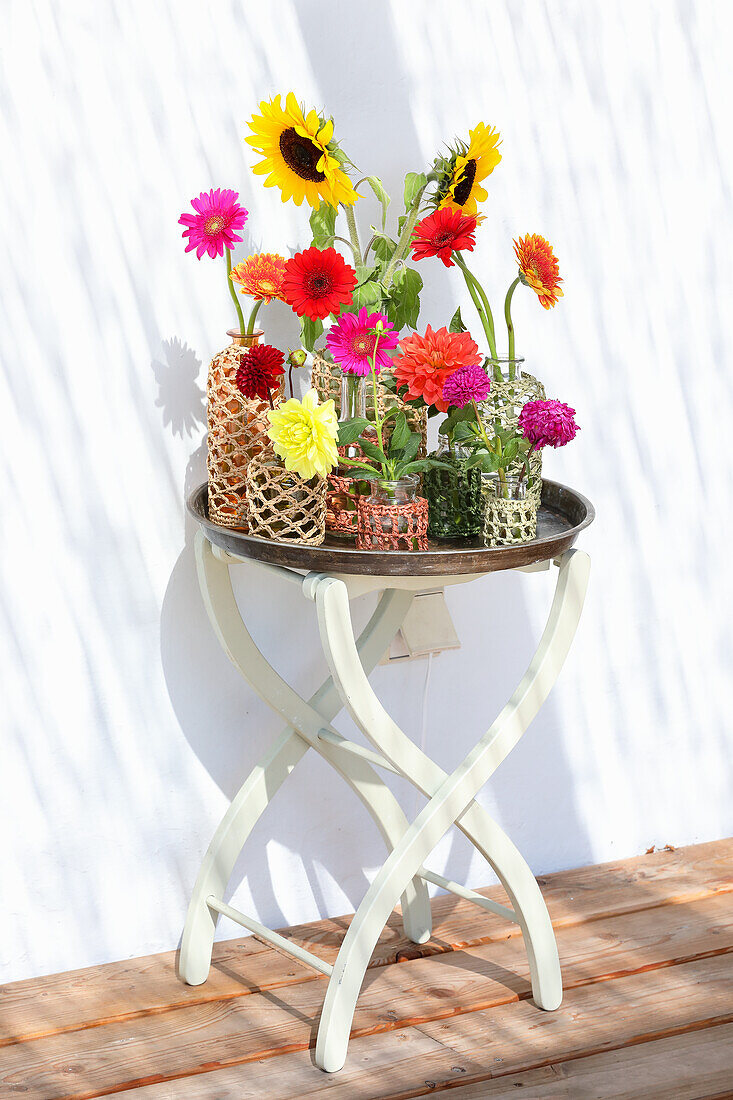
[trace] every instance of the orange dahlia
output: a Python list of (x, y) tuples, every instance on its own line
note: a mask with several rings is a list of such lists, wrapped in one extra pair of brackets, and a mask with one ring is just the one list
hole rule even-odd
[(415, 333), (401, 341), (400, 353), (393, 361), (393, 372), (399, 388), (406, 384), (408, 399), (422, 398), (429, 405), (434, 405), (441, 413), (448, 410), (448, 402), (443, 399), (443, 387), (447, 377), (462, 366), (479, 364), (482, 360), (478, 347), (468, 332), (451, 333), (445, 326), (435, 331), (428, 325), (424, 337)]
[(559, 284), (563, 281), (559, 275), (559, 264), (548, 241), (538, 234), (530, 234), (514, 242), (514, 248), (519, 266), (519, 275), (523, 284), (532, 288), (537, 295), (542, 306), (547, 309), (555, 305), (558, 299), (564, 295)]
[(256, 300), (268, 303), (274, 299), (283, 300), (283, 283), (285, 275), (285, 259), (278, 254), (261, 253), (249, 256), (233, 268), (231, 274), (232, 281), (238, 284), (242, 293)]

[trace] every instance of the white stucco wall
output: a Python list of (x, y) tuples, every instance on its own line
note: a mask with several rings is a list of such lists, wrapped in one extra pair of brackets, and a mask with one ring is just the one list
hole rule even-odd
[[(548, 474), (576, 485), (596, 503), (598, 519), (581, 544), (593, 555), (592, 585), (576, 645), (546, 708), (481, 797), (540, 872), (721, 836), (731, 831), (731, 435), (733, 387), (726, 311), (731, 300), (731, 8), (727, 1), (611, 0), (607, 3), (401, 0), (194, 4), (187, 0), (17, 0), (3, 16), (0, 317), (2, 492), (2, 668), (0, 981), (175, 947), (200, 859), (224, 807), (280, 724), (239, 680), (214, 642), (197, 589), (183, 495), (203, 478), (204, 371), (231, 321), (222, 265), (184, 255), (177, 218), (193, 194), (213, 186), (238, 188), (251, 215), (239, 257), (258, 247), (284, 251), (306, 241), (307, 210), (284, 205), (250, 173), (243, 124), (261, 98), (288, 89), (334, 113), (340, 138), (359, 167), (380, 175), (397, 199), (404, 172), (422, 168), (440, 145), (482, 118), (501, 129), (504, 159), (493, 175), (475, 262), (497, 306), (512, 274), (511, 237), (536, 230), (554, 242), (565, 281), (565, 299), (548, 315), (527, 291), (516, 296), (518, 347), (552, 394), (573, 403), (583, 430), (572, 448), (547, 458)], [(275, 926), (353, 910), (383, 856), (380, 839), (360, 806), (317, 759), (306, 759), (251, 838), (233, 903)], [(448, 593), (463, 649), (434, 661), (426, 733), (428, 751), (447, 766), (461, 758), (502, 703), (534, 647), (551, 595), (546, 575), (490, 578)], [(236, 590), (262, 647), (303, 691), (323, 676), (311, 606), (244, 566)], [(425, 663), (377, 670), (374, 683), (398, 720), (418, 736)], [(445, 324), (458, 302), (471, 314), (460, 279), (437, 263), (427, 266), (421, 323)], [(486, 867), (451, 833), (430, 864), (473, 886), (491, 881)], [(297, 331), (284, 308), (275, 305), (265, 317), (270, 338), (290, 343)], [(393, 781), (410, 812), (415, 796)]]

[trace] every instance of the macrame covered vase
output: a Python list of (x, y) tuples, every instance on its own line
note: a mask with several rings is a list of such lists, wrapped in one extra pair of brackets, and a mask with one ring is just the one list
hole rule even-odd
[(325, 536), (326, 498), (326, 480), (317, 476), (308, 481), (288, 470), (274, 457), (259, 456), (252, 459), (247, 468), (246, 482), (249, 528), (250, 535), (280, 542), (308, 545), (321, 545)]
[(468, 468), (467, 463), (471, 453), (469, 449), (449, 442), (446, 436), (439, 434), (439, 446), (432, 456), (451, 467), (450, 470), (432, 468), (423, 473), (423, 491), (429, 507), (428, 534), (438, 540), (476, 536), (482, 531), (481, 473), (476, 467)]
[[(521, 370), (524, 360), (499, 357), (489, 361), (489, 371), (491, 378), (491, 390), (486, 401), (479, 404), (479, 413), (489, 433), (494, 431), (497, 419), (502, 429), (517, 427), (519, 415), (523, 406), (529, 401), (546, 399), (545, 387), (535, 377)], [(542, 484), (542, 451), (533, 451), (529, 458), (529, 483), (527, 495), (540, 503)], [(508, 473), (518, 475), (523, 467), (521, 461), (508, 467)]]
[[(246, 473), (249, 462), (258, 455), (273, 455), (270, 441), (266, 434), (270, 426), (267, 414), (270, 407), (268, 401), (244, 398), (235, 381), (243, 351), (259, 342), (262, 332), (245, 335), (229, 330), (232, 343), (212, 359), (208, 372), (207, 391), (208, 451), (207, 455), (209, 516), (211, 521), (222, 526), (244, 530), (248, 529), (246, 490)], [(279, 405), (283, 392), (281, 387), (273, 393), (273, 404)]]
[(326, 530), (333, 535), (341, 538), (356, 539), (358, 531), (358, 505), (361, 497), (368, 497), (371, 493), (371, 482), (354, 476), (345, 467), (341, 467), (335, 472), (328, 475), (326, 499)]
[(428, 504), (426, 499), (418, 496), (419, 478), (413, 474), (394, 481), (373, 481), (370, 496), (359, 497), (357, 519), (358, 531), (356, 544), (359, 549), (392, 551), (397, 550), (427, 550)]
[(501, 479), (498, 474), (482, 474), (482, 536), (484, 544), (489, 547), (514, 545), (533, 540), (536, 536), (538, 503), (534, 496), (527, 492), (526, 480), (507, 473)]
[[(313, 361), (311, 380), (321, 402), (330, 399), (334, 400), (337, 415), (341, 419), (347, 418), (342, 404), (344, 389), (342, 382), (343, 373), (337, 365), (320, 353), (315, 353)], [(397, 407), (404, 412), (410, 429), (420, 435), (421, 442), (417, 457), (424, 457), (427, 452), (427, 408), (417, 409), (405, 402), (388, 388), (381, 379), (388, 379), (387, 373), (383, 371), (378, 375), (377, 398), (379, 415), (384, 416), (389, 409)], [(368, 376), (363, 386), (364, 414), (369, 419), (374, 419), (374, 398), (371, 380)], [(391, 420), (385, 426), (384, 441), (387, 445), (395, 421)]]

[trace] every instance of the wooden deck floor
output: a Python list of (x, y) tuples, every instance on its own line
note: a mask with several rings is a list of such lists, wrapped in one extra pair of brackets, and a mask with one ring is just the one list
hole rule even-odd
[[(237, 1100), (328, 1096), (332, 1100), (395, 1100), (449, 1090), (451, 1098), (600, 1099), (635, 1098), (679, 1100), (733, 1097), (733, 839), (552, 875), (540, 880), (557, 934), (566, 993), (562, 1007), (552, 1014), (532, 1005), (526, 958), (518, 928), (452, 896), (434, 900), (435, 931), (431, 942), (419, 948), (402, 939), (396, 915), (377, 947), (357, 1008), (347, 1064), (341, 1074), (324, 1075), (313, 1065), (311, 1049), (326, 982), (320, 975), (250, 937), (217, 945), (210, 979), (204, 987), (188, 988), (175, 979), (175, 954), (169, 953), (0, 987), (0, 1099), (49, 1100), (115, 1095), (133, 1100)], [(289, 929), (287, 934), (332, 962), (348, 918)], [(483, 893), (505, 901), (499, 887)]]

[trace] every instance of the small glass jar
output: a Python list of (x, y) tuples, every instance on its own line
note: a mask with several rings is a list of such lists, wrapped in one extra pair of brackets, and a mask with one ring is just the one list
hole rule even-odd
[(407, 475), (397, 480), (377, 480), (372, 482), (370, 496), (359, 499), (357, 547), (361, 549), (403, 550), (427, 550), (428, 501), (418, 496), (419, 478), (415, 475)]
[(437, 450), (431, 456), (452, 467), (452, 471), (439, 468), (428, 469), (423, 475), (424, 492), (429, 504), (429, 535), (439, 539), (448, 539), (474, 536), (480, 533), (482, 517), (481, 498), (481, 474), (477, 468), (468, 468), (467, 462), (473, 452), (465, 445), (450, 441), (446, 435), (439, 433)]
[(503, 470), (499, 473), (482, 473), (482, 498), (483, 510), (482, 535), (485, 546), (500, 546), (513, 545), (533, 540), (536, 536), (537, 520), (537, 502), (533, 494), (528, 494), (526, 479)]

